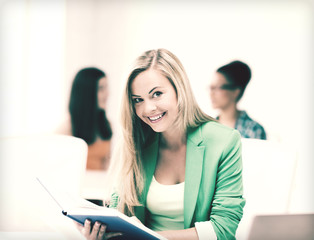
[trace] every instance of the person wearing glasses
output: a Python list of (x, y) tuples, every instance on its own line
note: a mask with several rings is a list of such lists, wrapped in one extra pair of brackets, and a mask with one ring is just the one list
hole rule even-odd
[(266, 133), (262, 125), (250, 118), (246, 111), (242, 111), (238, 109), (238, 103), (242, 97), (247, 86), (251, 78), (251, 71), (249, 67), (246, 63), (239, 61), (233, 61), (217, 69), (211, 82), (210, 87), (210, 96), (213, 108), (219, 110), (219, 114), (217, 119), (220, 123), (238, 130), (243, 138), (252, 138), (266, 140)]

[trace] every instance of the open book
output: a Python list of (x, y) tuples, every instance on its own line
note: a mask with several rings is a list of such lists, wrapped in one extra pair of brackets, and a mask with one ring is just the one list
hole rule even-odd
[(38, 178), (37, 179), (41, 185), (49, 194), (59, 206), (63, 214), (68, 217), (74, 220), (83, 225), (86, 219), (91, 220), (92, 224), (98, 221), (107, 225), (107, 232), (120, 232), (123, 234), (120, 236), (114, 237), (114, 239), (125, 240), (132, 239), (141, 240), (159, 240), (157, 239), (167, 240), (163, 236), (146, 227), (142, 224), (118, 211), (118, 210), (105, 207), (101, 207), (86, 200), (82, 198), (77, 197), (64, 193), (54, 191), (51, 189)]

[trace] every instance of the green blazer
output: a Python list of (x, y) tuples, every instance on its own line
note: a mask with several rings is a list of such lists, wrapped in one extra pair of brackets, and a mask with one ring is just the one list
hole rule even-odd
[[(184, 227), (189, 228), (194, 226), (195, 222), (210, 221), (212, 224), (218, 239), (235, 239), (236, 230), (243, 214), (243, 208), (245, 204), (245, 200), (243, 199), (241, 145), (241, 138), (238, 131), (224, 126), (216, 122), (212, 121), (195, 128), (188, 131), (187, 138), (184, 202)], [(145, 185), (141, 200), (143, 206), (135, 208), (135, 214), (146, 226), (146, 221), (148, 212), (145, 207), (148, 190), (156, 167), (158, 152), (159, 136), (150, 145), (143, 150), (142, 158), (144, 171)]]

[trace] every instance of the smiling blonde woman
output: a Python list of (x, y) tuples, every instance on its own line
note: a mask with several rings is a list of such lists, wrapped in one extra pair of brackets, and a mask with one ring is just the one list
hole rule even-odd
[[(200, 109), (194, 97), (184, 69), (177, 57), (167, 50), (162, 49), (148, 51), (138, 57), (127, 81), (121, 112), (123, 135), (121, 146), (113, 161), (115, 164), (111, 170), (118, 176), (114, 192), (110, 202), (110, 207), (115, 208), (130, 216), (135, 216), (145, 225), (168, 239), (235, 239), (236, 230), (242, 217), (245, 201), (242, 196), (242, 168), (240, 135), (238, 131), (222, 125), (206, 114)], [(106, 225), (92, 227), (87, 221), (83, 229), (87, 239), (109, 239), (105, 232)]]

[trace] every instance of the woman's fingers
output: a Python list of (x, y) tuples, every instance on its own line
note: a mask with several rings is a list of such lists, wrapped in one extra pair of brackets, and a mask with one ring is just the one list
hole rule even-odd
[(121, 236), (123, 234), (118, 232), (107, 233), (106, 231), (107, 227), (106, 225), (96, 221), (92, 226), (92, 224), (90, 220), (86, 219), (84, 223), (84, 226), (74, 221), (75, 224), (78, 229), (84, 237), (88, 240), (103, 240), (112, 238), (117, 236)]
[(98, 239), (98, 235), (100, 228), (101, 224), (100, 223), (96, 221), (93, 227), (90, 235), (90, 239)]
[(101, 239), (106, 239), (104, 238), (103, 238), (105, 234), (107, 226), (103, 224), (100, 226), (100, 228), (98, 234), (98, 238)]
[(87, 219), (86, 218), (84, 225), (83, 231), (83, 235), (86, 237), (88, 237), (91, 231), (91, 221)]

